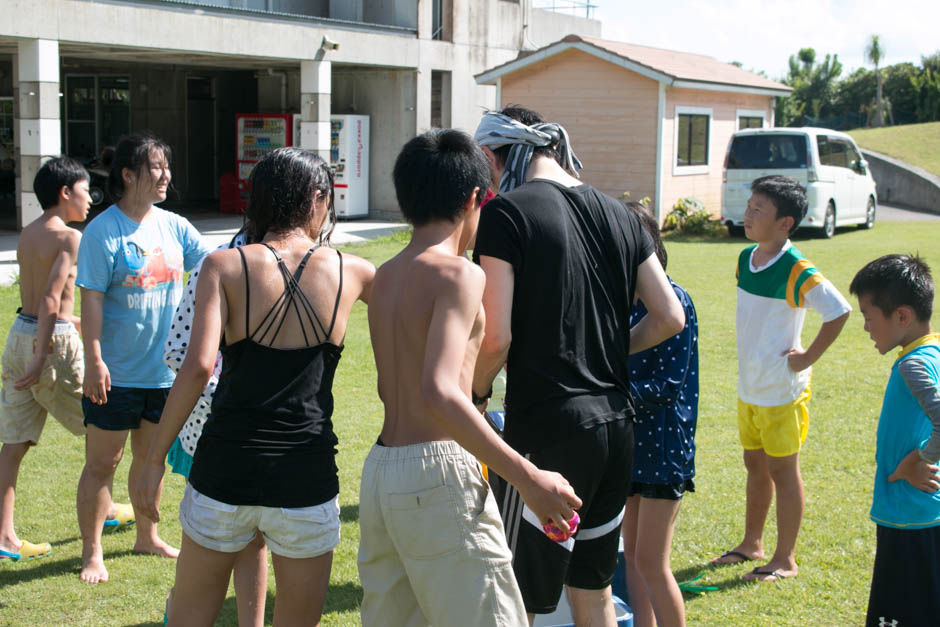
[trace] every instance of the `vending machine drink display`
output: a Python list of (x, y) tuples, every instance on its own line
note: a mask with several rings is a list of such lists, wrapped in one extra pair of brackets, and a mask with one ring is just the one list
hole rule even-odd
[(369, 116), (361, 115), (332, 115), (331, 120), (331, 141), (330, 162), (335, 174), (335, 206), (337, 217), (342, 218), (364, 217), (368, 215), (369, 201)]
[(293, 123), (291, 114), (236, 114), (236, 162), (238, 186), (238, 209), (243, 212), (247, 207), (250, 194), (249, 177), (254, 166), (265, 154), (278, 148), (293, 145)]

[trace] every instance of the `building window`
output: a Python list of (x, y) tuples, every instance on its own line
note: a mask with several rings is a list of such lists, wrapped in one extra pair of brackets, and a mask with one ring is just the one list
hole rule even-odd
[(103, 147), (116, 144), (119, 138), (130, 133), (130, 97), (129, 80), (127, 76), (67, 75), (65, 80), (66, 154), (81, 160), (86, 160), (98, 156)]
[(763, 128), (765, 125), (766, 115), (766, 111), (762, 110), (737, 110), (737, 126), (738, 130), (754, 128)]
[(712, 113), (711, 109), (692, 107), (676, 107), (675, 142), (675, 149), (674, 174), (678, 175), (689, 174), (703, 174), (708, 172), (710, 137), (710, 125)]

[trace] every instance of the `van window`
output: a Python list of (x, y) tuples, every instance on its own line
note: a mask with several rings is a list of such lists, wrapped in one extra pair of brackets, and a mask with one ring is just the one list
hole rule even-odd
[(821, 164), (847, 168), (851, 166), (851, 148), (847, 141), (837, 138), (829, 137), (830, 152), (827, 163), (821, 156)]
[(806, 168), (806, 137), (801, 134), (784, 134), (778, 135), (763, 134), (738, 136), (733, 138), (728, 160), (728, 169), (787, 169)]

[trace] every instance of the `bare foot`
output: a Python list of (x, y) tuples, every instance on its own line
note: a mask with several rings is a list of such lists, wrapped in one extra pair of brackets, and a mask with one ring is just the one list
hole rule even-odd
[(736, 564), (754, 560), (760, 560), (766, 558), (762, 550), (753, 551), (749, 551), (740, 545), (732, 550), (725, 551), (719, 556), (711, 560), (710, 564), (718, 566)]
[(798, 569), (795, 564), (791, 565), (784, 562), (780, 563), (771, 562), (763, 566), (760, 566), (742, 576), (745, 581), (774, 582), (784, 579), (794, 577), (798, 574)]
[(107, 582), (109, 577), (108, 571), (105, 567), (102, 559), (95, 557), (84, 560), (80, 575), (80, 580), (87, 583), (92, 584)]
[(169, 545), (158, 537), (154, 541), (148, 542), (138, 540), (133, 549), (134, 553), (149, 554), (153, 554), (159, 556), (170, 558), (177, 558), (179, 554), (179, 550)]

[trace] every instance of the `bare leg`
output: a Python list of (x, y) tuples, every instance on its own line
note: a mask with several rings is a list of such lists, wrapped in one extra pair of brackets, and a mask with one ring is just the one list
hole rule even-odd
[(15, 491), (20, 465), (30, 446), (30, 442), (22, 443), (4, 444), (0, 450), (0, 549), (14, 553), (18, 552), (22, 544), (14, 531), (14, 517)]
[(252, 542), (236, 555), (234, 566), (234, 584), (238, 617), (239, 627), (262, 627), (264, 623), (264, 614), (266, 599), (267, 577), (267, 552), (263, 537), (259, 531)]
[[(178, 549), (172, 547), (158, 537), (157, 524), (145, 516), (140, 515), (135, 509), (136, 529), (137, 536), (134, 548), (134, 552), (153, 554), (170, 558), (176, 558), (179, 553)], [(157, 425), (144, 420), (142, 420), (139, 428), (131, 431), (131, 444), (133, 456), (128, 477), (128, 488), (134, 485), (139, 476), (152, 439), (156, 433)], [(162, 480), (158, 489), (158, 504), (162, 491)]]
[(211, 627), (217, 617), (226, 593), (237, 553), (220, 552), (205, 548), (197, 544), (184, 533), (182, 540), (182, 547), (177, 564), (175, 581), (169, 605), (168, 627), (193, 627), (202, 626)]
[[(766, 519), (774, 492), (774, 486), (767, 464), (768, 457), (762, 449), (743, 451), (744, 462), (747, 472), (745, 533), (743, 541), (731, 551), (746, 555), (752, 559), (763, 559), (765, 555), (763, 550), (762, 537)], [(729, 556), (730, 560), (718, 558), (712, 560), (712, 564), (735, 563), (741, 559)]]
[(675, 521), (681, 501), (676, 500), (639, 498), (637, 525), (636, 560), (635, 566), (642, 577), (655, 618), (649, 625), (657, 624), (663, 627), (680, 627), (685, 625), (684, 601), (680, 590), (671, 570), (670, 559), (670, 550)]
[(650, 627), (656, 624), (650, 599), (646, 584), (637, 566), (637, 544), (640, 533), (638, 526), (638, 520), (641, 497), (637, 495), (627, 498), (622, 528), (622, 534), (624, 545), (625, 571), (629, 603), (634, 616), (634, 627)]
[(319, 625), (328, 587), (333, 555), (332, 551), (316, 557), (305, 559), (296, 559), (288, 558), (272, 553), (277, 591), (274, 614), (274, 626), (281, 627)]
[(89, 424), (86, 429), (86, 461), (79, 481), (77, 495), (77, 509), (79, 525), (83, 544), (80, 580), (93, 584), (108, 581), (108, 573), (104, 565), (101, 541), (102, 527), (108, 511), (112, 505), (111, 487), (115, 471), (121, 459), (128, 432), (127, 430), (115, 431), (103, 430)]
[[(799, 463), (799, 452), (790, 456), (780, 458), (768, 457), (768, 468), (776, 487), (778, 540), (776, 549), (769, 563), (759, 568), (759, 572), (768, 573), (774, 571), (778, 572), (780, 577), (796, 576), (798, 570), (794, 553), (804, 508), (804, 495)], [(759, 575), (747, 578), (765, 579)]]
[(566, 591), (574, 620), (574, 624), (595, 627), (616, 627), (616, 615), (613, 607), (611, 587), (609, 586), (600, 590), (590, 590), (566, 586)]

